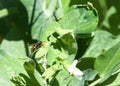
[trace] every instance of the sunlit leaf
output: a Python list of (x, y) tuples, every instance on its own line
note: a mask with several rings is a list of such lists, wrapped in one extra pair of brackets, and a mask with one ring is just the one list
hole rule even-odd
[(120, 42), (118, 43), (107, 51), (106, 51), (96, 59), (95, 63), (94, 67), (95, 65), (95, 69), (99, 72), (99, 75), (102, 83), (104, 81), (112, 75), (110, 74), (112, 74), (117, 71), (116, 69), (120, 64)]
[(59, 86), (66, 86), (70, 79), (70, 75), (69, 74), (66, 70), (63, 70), (59, 72), (56, 76), (56, 78), (59, 84)]
[(91, 32), (95, 30), (98, 22), (98, 17), (95, 9), (91, 7), (93, 6), (91, 5), (86, 6), (82, 5), (84, 6), (80, 5), (74, 5), (76, 6), (72, 6), (60, 22), (61, 27), (62, 29), (66, 29), (73, 30), (75, 34), (92, 33)]
[(105, 31), (99, 30), (95, 32), (95, 36), (90, 44), (90, 45), (87, 50), (83, 56), (84, 57), (95, 57), (95, 58), (100, 55), (105, 51), (106, 51), (110, 48), (117, 44), (119, 41), (120, 43), (120, 37), (119, 36), (115, 36)]
[(48, 3), (48, 6), (47, 3), (49, 1), (41, 0), (21, 0), (21, 1), (24, 5), (28, 13), (29, 25), (30, 26), (29, 30), (31, 30), (30, 35), (32, 35), (32, 38), (39, 40), (40, 40), (40, 36), (42, 36), (44, 31), (45, 31), (48, 26), (53, 22), (52, 16), (53, 14), (54, 9), (55, 11), (56, 1), (57, 0), (52, 0), (52, 1)]
[(120, 84), (119, 79), (120, 81), (120, 74), (118, 74), (118, 75), (114, 81), (108, 85), (105, 86), (113, 86), (118, 85), (119, 86)]
[[(43, 40), (47, 40), (47, 36), (48, 37), (53, 33), (58, 30), (61, 29), (66, 30), (63, 32), (67, 32), (67, 30), (75, 34), (75, 35), (79, 35), (83, 34), (81, 35), (85, 34), (85, 37), (89, 37), (93, 35), (91, 33), (96, 29), (98, 22), (98, 17), (97, 13), (95, 9), (92, 5), (76, 5), (71, 7), (70, 7), (69, 11), (67, 11), (62, 19), (56, 23), (51, 24), (48, 28), (45, 29), (47, 30), (41, 30), (42, 35), (41, 35), (40, 39)], [(89, 35), (86, 35), (87, 34)]]
[(35, 62), (32, 60), (31, 59), (27, 60), (24, 64), (24, 67), (28, 74), (31, 80), (29, 81), (31, 81), (31, 85), (36, 85), (37, 86), (42, 85), (43, 86), (44, 85), (45, 86), (46, 82), (42, 77), (40, 73), (35, 69), (36, 67)]
[[(5, 80), (6, 84), (8, 86), (7, 84), (11, 84), (9, 83), (10, 81), (10, 79), (11, 81), (13, 77), (20, 74), (21, 73), (26, 74), (25, 70), (24, 69), (22, 64), (24, 63), (24, 59), (18, 58), (14, 57), (16, 56), (11, 56), (3, 50), (1, 48), (0, 51), (0, 66), (1, 72), (3, 72), (4, 75), (5, 73), (5, 77), (3, 74), (3, 79), (1, 75), (2, 73), (1, 74), (0, 72), (1, 79)], [(2, 83), (1, 81), (0, 83)], [(4, 81), (3, 82), (4, 84)]]

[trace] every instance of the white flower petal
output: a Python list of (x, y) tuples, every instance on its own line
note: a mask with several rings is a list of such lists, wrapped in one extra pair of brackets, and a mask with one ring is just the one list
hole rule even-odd
[(73, 72), (73, 75), (80, 80), (82, 79), (83, 72), (77, 68), (75, 68)]
[(73, 60), (75, 61), (71, 64), (73, 65), (70, 65), (69, 69), (68, 67), (68, 71), (69, 71), (71, 75), (73, 75), (80, 80), (82, 79), (83, 72), (79, 69), (76, 67), (78, 61), (77, 60)]
[(76, 66), (78, 61), (77, 60), (73, 60), (75, 61), (71, 64), (73, 65), (70, 65), (70, 68), (69, 66), (68, 70), (70, 73), (71, 74), (72, 74)]

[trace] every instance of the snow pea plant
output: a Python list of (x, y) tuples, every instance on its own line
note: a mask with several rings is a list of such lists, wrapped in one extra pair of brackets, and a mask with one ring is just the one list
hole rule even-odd
[[(0, 48), (0, 86), (59, 86), (104, 86), (108, 85), (109, 86), (115, 86), (120, 85), (120, 53), (120, 35), (114, 35), (108, 31), (97, 29), (97, 27), (99, 20), (98, 11), (94, 8), (93, 4), (89, 2), (85, 4), (75, 4), (70, 0), (0, 0), (0, 39), (1, 43)], [(107, 18), (108, 18), (108, 14), (105, 22), (104, 20), (105, 25), (109, 26)], [(112, 11), (116, 12), (114, 8), (111, 8), (110, 13), (112, 13)], [(37, 43), (33, 42), (37, 39)], [(1, 40), (3, 35), (3, 40)], [(29, 44), (33, 44), (32, 46)], [(4, 28), (9, 28), (7, 29)]]
[[(24, 66), (26, 70), (28, 73), (29, 75), (30, 70), (31, 70), (29, 66), (33, 66), (34, 70), (40, 72), (40, 79), (41, 77), (40, 85), (44, 86), (50, 85), (50, 86), (54, 85), (58, 81), (60, 84), (60, 86), (66, 86), (69, 84), (71, 84), (71, 80), (75, 79), (79, 82), (83, 80), (83, 73), (80, 69), (76, 67), (78, 63), (78, 59), (76, 59), (77, 51), (79, 55), (78, 48), (77, 39), (85, 37), (85, 38), (92, 37), (94, 36), (94, 32), (96, 28), (98, 21), (98, 17), (96, 9), (95, 9), (91, 3), (89, 3), (85, 5), (75, 5), (69, 8), (69, 10), (67, 14), (62, 17), (60, 15), (58, 19), (56, 15), (57, 21), (57, 22), (52, 23), (49, 27), (44, 30), (42, 35), (40, 36), (40, 40), (43, 40), (39, 42), (42, 44), (38, 46), (37, 47), (38, 42), (36, 45), (36, 49), (31, 53), (29, 61), (24, 62)], [(84, 27), (87, 25), (88, 25), (88, 27)], [(32, 47), (35, 48), (35, 46)], [(61, 17), (63, 18), (60, 18)]]

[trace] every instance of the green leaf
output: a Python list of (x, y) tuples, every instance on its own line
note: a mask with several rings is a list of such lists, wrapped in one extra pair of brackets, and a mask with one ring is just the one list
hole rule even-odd
[(92, 33), (91, 32), (95, 30), (98, 22), (98, 18), (95, 8), (91, 5), (74, 5), (76, 6), (72, 6), (62, 19), (60, 22), (60, 25), (62, 29), (64, 29), (73, 30), (75, 34)]
[(85, 86), (85, 81), (83, 79), (81, 80), (76, 79), (78, 78), (72, 77), (71, 78), (68, 83), (67, 86)]
[(98, 18), (97, 13), (95, 9), (92, 5), (75, 5), (74, 7), (73, 5), (60, 21), (52, 23), (50, 26), (43, 30), (41, 30), (41, 34), (43, 35), (40, 36), (40, 40), (46, 41), (51, 34), (62, 29), (62, 32), (64, 29), (64, 33), (70, 31), (68, 32), (73, 32), (73, 33), (78, 35), (79, 34), (88, 34), (84, 36), (86, 37), (87, 35), (88, 37), (91, 36), (91, 32), (92, 32), (96, 29), (98, 21)]
[(41, 15), (38, 21), (40, 22), (36, 22), (33, 27), (32, 30), (32, 35), (33, 39), (41, 40), (40, 37), (43, 36), (44, 32), (48, 26), (49, 26), (51, 22), (53, 22), (51, 19), (47, 18), (43, 15)]
[(88, 69), (84, 71), (83, 79), (84, 78), (86, 80), (90, 81), (94, 80), (96, 76), (98, 73), (96, 70)]
[(53, 64), (56, 60), (58, 55), (60, 52), (60, 51), (56, 49), (55, 49), (52, 45), (49, 49), (47, 56), (47, 64), (49, 65), (53, 65)]
[[(22, 64), (24, 63), (24, 60), (20, 58), (16, 58), (15, 56), (11, 56), (3, 50), (1, 48), (0, 50), (0, 66), (1, 72), (2, 72), (4, 73), (2, 74), (5, 74), (5, 76), (3, 75), (1, 78), (3, 78), (3, 80), (6, 80), (6, 84), (9, 83), (10, 84), (11, 83), (10, 80), (12, 80), (13, 76), (14, 78), (15, 76), (21, 74), (19, 73), (23, 74), (22, 73), (26, 75), (26, 73)], [(0, 74), (1, 77), (1, 74), (3, 73), (1, 73)]]
[(117, 71), (116, 68), (118, 68), (118, 65), (120, 68), (119, 64), (120, 66), (120, 42), (118, 43), (107, 51), (106, 51), (96, 59), (95, 64), (94, 63), (95, 68), (99, 73), (100, 78), (100, 82), (103, 82), (104, 81)]
[(62, 7), (64, 11), (65, 14), (69, 9), (70, 4), (70, 0), (61, 0), (62, 2)]
[(26, 9), (28, 14), (29, 24), (30, 28), (28, 29), (31, 29), (31, 34), (33, 39), (41, 40), (40, 38), (44, 33), (44, 32), (49, 25), (53, 22), (52, 16), (53, 14), (54, 9), (55, 11), (56, 1), (57, 0), (50, 0), (52, 1), (43, 0), (45, 1), (41, 0), (21, 0), (22, 4), (24, 5)]
[[(84, 82), (86, 81), (90, 81), (94, 80), (98, 73), (96, 70), (90, 69), (93, 68), (94, 60), (96, 59), (92, 58), (82, 58), (82, 59), (77, 65), (78, 68), (82, 70), (83, 70), (83, 72), (82, 79), (78, 81), (79, 80), (73, 79), (75, 80), (71, 80), (75, 82), (71, 82), (72, 86), (76, 85), (74, 84), (77, 83), (79, 84), (76, 86), (85, 86), (85, 84), (88, 84)], [(72, 85), (72, 83), (73, 83), (73, 84)]]
[(28, 74), (31, 80), (30, 79), (31, 83), (31, 86), (35, 85), (36, 86), (46, 86), (46, 82), (42, 77), (40, 73), (34, 68), (36, 68), (36, 64), (35, 63), (32, 59), (27, 59), (29, 60), (24, 63), (24, 67)]
[(120, 84), (119, 79), (120, 81), (120, 73), (119, 73), (116, 78), (113, 82), (105, 86), (119, 86)]
[(73, 34), (71, 33), (66, 33), (66, 34), (62, 36), (58, 36), (58, 40), (57, 38), (56, 43), (53, 43), (55, 50), (56, 48), (60, 51), (59, 52), (57, 56), (60, 58), (58, 59), (69, 61), (67, 62), (72, 63), (76, 55), (77, 51), (77, 43), (75, 38)]
[(5, 50), (8, 54), (13, 56), (17, 58), (23, 58), (27, 55), (25, 54), (28, 54), (28, 51), (26, 50), (28, 46), (26, 45), (24, 40), (22, 38), (22, 34), (20, 34), (20, 32), (16, 29), (11, 29), (7, 35), (6, 35), (4, 40), (2, 42), (0, 48), (1, 46), (1, 49)]
[(4, 71), (0, 70), (0, 85), (8, 86), (12, 85), (10, 86), (15, 86), (13, 85), (12, 84), (10, 80), (7, 75), (7, 74), (4, 73)]
[(45, 29), (41, 31), (41, 36), (38, 38), (42, 41), (48, 41), (50, 37), (56, 30), (59, 26), (60, 25), (56, 22), (52, 23), (51, 25), (48, 25), (50, 26)]
[(54, 76), (55, 74), (59, 69), (59, 65), (58, 64), (54, 64), (56, 65), (53, 65), (47, 69), (46, 70), (42, 75), (45, 79), (49, 79), (53, 78), (53, 74)]
[[(34, 21), (39, 15), (39, 14), (42, 10), (44, 6), (43, 1), (41, 0), (37, 1), (39, 0), (20, 0), (20, 1), (25, 8), (27, 12), (28, 16), (29, 23), (34, 23)], [(38, 6), (39, 6), (39, 7), (38, 8)]]
[(115, 45), (119, 42), (120, 42), (120, 36), (115, 36), (111, 34), (108, 32), (101, 30), (99, 30), (95, 32), (95, 36), (91, 42), (87, 50), (83, 56), (82, 55), (83, 59), (85, 57), (93, 57), (98, 58), (96, 57), (100, 55), (105, 51), (106, 51)]
[(70, 77), (69, 73), (65, 70), (61, 70), (56, 76), (56, 78), (59, 84), (59, 86), (67, 86), (68, 81), (69, 83)]
[[(47, 61), (49, 65), (51, 65), (58, 59), (63, 60), (61, 61), (66, 61), (71, 64), (73, 61), (76, 55), (77, 51), (77, 43), (73, 34), (71, 33), (66, 33), (66, 34), (61, 36), (60, 34), (60, 37), (58, 33), (56, 33), (52, 35), (56, 37), (54, 37), (50, 38), (52, 42), (51, 43), (50, 47), (47, 54)], [(55, 36), (57, 35), (58, 37)], [(55, 39), (57, 40), (54, 40)]]
[(89, 57), (87, 58), (81, 58), (78, 64), (77, 65), (78, 68), (84, 71), (85, 70), (89, 69), (93, 69), (94, 67), (95, 58)]
[(69, 62), (73, 62), (73, 61), (75, 58), (77, 51), (78, 47), (77, 49), (77, 43), (75, 38), (73, 34), (71, 33), (70, 33), (63, 35), (61, 38), (61, 42), (63, 43), (59, 45), (61, 45), (61, 48), (63, 48), (63, 52), (67, 55), (67, 59)]

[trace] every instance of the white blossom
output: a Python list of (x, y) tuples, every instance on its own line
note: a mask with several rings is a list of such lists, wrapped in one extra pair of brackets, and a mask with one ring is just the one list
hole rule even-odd
[(71, 73), (69, 74), (73, 75), (80, 80), (82, 79), (83, 72), (79, 69), (76, 67), (78, 61), (77, 60), (73, 60), (75, 61), (71, 64), (73, 65), (69, 65), (71, 66), (67, 68), (69, 69), (66, 69)]

